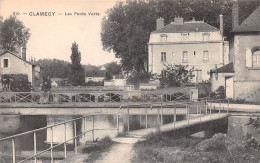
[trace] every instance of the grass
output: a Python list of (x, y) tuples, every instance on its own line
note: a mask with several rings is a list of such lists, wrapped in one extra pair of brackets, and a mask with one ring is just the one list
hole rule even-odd
[(83, 153), (89, 154), (89, 155), (88, 159), (84, 160), (84, 162), (95, 162), (93, 161), (97, 160), (102, 157), (102, 154), (110, 150), (113, 145), (117, 143), (113, 141), (112, 140), (110, 137), (107, 136), (105, 137), (96, 143), (82, 150)]
[(153, 133), (147, 136), (146, 140), (138, 142), (134, 145), (135, 157), (131, 160), (134, 162), (144, 162), (151, 163), (164, 162), (168, 163), (189, 162), (195, 162), (199, 163), (204, 162), (226, 162), (224, 163), (233, 162), (240, 162), (247, 163), (245, 162), (259, 163), (260, 160), (259, 149), (249, 148), (247, 147), (245, 142), (237, 141), (236, 140), (226, 136), (225, 134), (215, 134), (212, 138), (208, 139), (203, 139), (185, 138), (175, 139), (170, 137), (169, 135), (158, 132), (157, 133)]

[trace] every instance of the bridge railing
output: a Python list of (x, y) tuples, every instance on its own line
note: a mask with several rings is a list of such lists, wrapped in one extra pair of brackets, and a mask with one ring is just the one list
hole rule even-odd
[[(52, 125), (22, 133), (0, 139), (0, 143), (4, 142), (5, 141), (11, 141), (12, 147), (12, 162), (15, 163), (17, 162), (20, 163), (24, 162), (28, 160), (32, 160), (33, 159), (35, 163), (37, 162), (37, 157), (38, 157), (42, 154), (47, 152), (50, 151), (50, 155), (49, 157), (52, 163), (53, 163), (54, 159), (54, 148), (56, 148), (60, 146), (65, 146), (63, 147), (64, 151), (64, 158), (66, 161), (67, 157), (67, 146), (69, 142), (73, 141), (74, 143), (74, 152), (77, 153), (77, 149), (79, 141), (78, 140), (76, 140), (83, 136), (83, 141), (85, 144), (86, 140), (86, 134), (90, 132), (92, 132), (92, 139), (94, 142), (94, 132), (97, 130), (119, 130), (119, 117), (117, 114), (117, 128), (103, 128), (105, 129), (94, 128), (95, 119), (95, 115), (90, 115), (82, 117), (81, 117), (70, 120)], [(34, 154), (31, 156), (24, 158), (19, 159), (16, 153), (16, 145), (15, 140), (21, 137), (30, 135), (33, 134), (33, 150)], [(50, 147), (42, 151), (38, 151), (37, 148), (37, 133), (48, 129), (52, 132), (51, 133)], [(64, 126), (64, 141), (60, 143), (55, 143), (53, 137), (54, 131), (53, 131), (56, 126)], [(73, 125), (73, 136), (70, 138), (68, 138), (66, 130), (66, 126), (70, 123), (74, 124)], [(92, 117), (92, 129), (90, 130), (86, 130), (86, 118), (88, 117)], [(77, 133), (77, 124), (79, 120), (83, 121), (83, 132), (78, 134)]]
[(142, 103), (151, 102), (149, 103), (156, 102), (166, 102), (187, 101), (191, 101), (191, 94), (188, 89), (183, 89), (175, 92), (167, 93), (163, 93), (144, 91), (131, 91), (127, 92), (123, 91), (96, 92), (72, 92), (68, 93), (62, 92), (0, 92), (0, 103), (37, 103), (41, 104), (50, 103), (70, 103), (99, 102), (110, 102), (114, 103), (133, 102), (144, 102)]

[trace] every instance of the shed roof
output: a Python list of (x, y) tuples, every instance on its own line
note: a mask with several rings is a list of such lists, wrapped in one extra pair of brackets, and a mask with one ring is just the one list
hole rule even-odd
[(234, 73), (235, 71), (234, 72), (233, 62), (231, 62), (221, 67), (216, 70), (211, 70), (212, 73), (217, 73), (215, 72), (220, 73)]

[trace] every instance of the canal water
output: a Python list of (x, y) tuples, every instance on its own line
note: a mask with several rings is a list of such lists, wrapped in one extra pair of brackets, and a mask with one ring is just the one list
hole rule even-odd
[[(0, 138), (2, 138), (24, 132), (44, 127), (76, 118), (82, 117), (82, 115), (78, 116), (56, 115), (55, 116), (47, 115), (28, 116), (24, 115), (0, 115)], [(98, 141), (106, 136), (116, 137), (118, 130), (114, 130), (117, 128), (117, 115), (98, 115), (94, 117), (94, 129), (107, 129), (105, 130), (96, 130), (94, 133), (94, 140)], [(249, 121), (250, 116), (230, 116), (228, 119), (228, 127), (227, 134), (233, 137), (236, 137), (241, 139), (245, 137), (248, 132), (251, 132), (251, 129), (246, 125)], [(19, 155), (24, 155), (25, 153), (29, 153), (33, 154), (34, 143), (33, 142), (33, 134), (31, 134), (26, 136), (22, 136), (16, 139), (15, 138), (16, 154)], [(37, 137), (37, 152), (41, 151), (50, 147), (51, 137), (51, 129), (48, 129), (37, 132), (36, 139)], [(0, 163), (11, 162), (12, 146), (11, 141), (0, 142)], [(139, 129), (147, 127), (146, 126), (145, 116), (135, 115), (131, 115), (129, 119), (130, 123), (130, 130), (134, 130)], [(92, 130), (93, 121), (92, 116), (86, 118), (85, 124), (83, 120), (77, 120), (76, 126), (76, 130), (77, 134), (83, 133), (84, 129), (84, 125), (86, 131)], [(65, 140), (64, 124), (53, 128), (53, 140), (54, 144), (59, 144)], [(120, 116), (119, 121), (119, 132), (127, 131), (128, 127), (127, 116)], [(74, 126), (72, 122), (66, 124), (66, 141), (72, 138), (74, 134)], [(158, 125), (159, 117), (156, 115), (148, 115), (148, 127), (157, 127)], [(173, 122), (173, 116), (168, 115), (163, 117), (163, 122), (164, 124)], [(69, 151), (74, 151), (74, 141), (72, 140), (68, 142), (67, 149)], [(92, 132), (88, 132), (85, 137), (86, 141), (92, 141), (93, 137)], [(55, 152), (60, 151), (62, 154), (63, 148), (65, 147), (61, 146), (57, 148), (56, 147)], [(80, 137), (77, 141), (79, 145), (84, 142), (84, 138)], [(186, 116), (177, 116), (177, 121), (184, 119)], [(37, 162), (51, 162), (43, 159)]]

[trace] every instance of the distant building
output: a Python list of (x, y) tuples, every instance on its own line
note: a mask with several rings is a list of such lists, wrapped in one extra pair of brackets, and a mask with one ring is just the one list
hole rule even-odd
[(193, 82), (199, 82), (203, 80), (207, 80), (210, 78), (209, 71), (215, 67), (220, 67), (225, 64), (229, 63), (229, 43), (223, 39), (223, 17), (224, 16), (220, 15), (220, 30), (208, 24), (203, 21), (196, 21), (194, 18), (192, 21), (184, 22), (183, 18), (175, 18), (173, 22), (165, 26), (164, 25), (164, 19), (162, 18), (157, 19), (156, 23), (157, 27), (155, 31), (151, 32), (149, 41), (148, 46), (148, 66), (149, 72), (154, 73), (161, 74), (161, 71), (165, 69), (165, 64), (178, 64), (187, 65), (191, 68), (194, 67), (195, 71), (195, 77)]
[(59, 78), (52, 78), (50, 79), (51, 81), (51, 86), (54, 87), (58, 87), (62, 84), (60, 83), (65, 79)]
[(105, 79), (105, 77), (85, 77), (85, 83), (90, 82), (88, 81), (99, 82), (103, 82)]
[(26, 60), (26, 49), (22, 49), (24, 50), (21, 57), (19, 55), (9, 51), (4, 51), (4, 52), (0, 54), (0, 75), (7, 74), (24, 74), (28, 75), (28, 79), (30, 83), (31, 82), (33, 89), (36, 87), (39, 87), (42, 82), (41, 67), (34, 62), (30, 62)]

